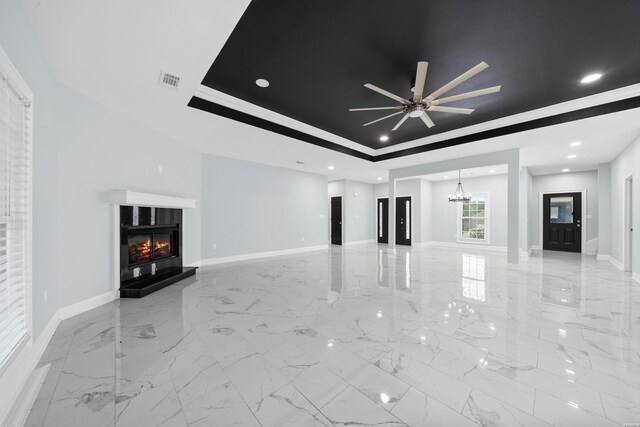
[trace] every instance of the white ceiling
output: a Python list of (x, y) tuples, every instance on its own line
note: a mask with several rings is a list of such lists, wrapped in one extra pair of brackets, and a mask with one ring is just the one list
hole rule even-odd
[[(54, 2), (38, 0), (21, 0), (55, 76), (61, 83), (200, 152), (328, 175), (329, 179), (350, 179), (374, 183), (387, 180), (389, 169), (517, 147), (521, 147), (521, 165), (530, 167), (533, 174), (554, 173), (567, 166), (574, 170), (595, 169), (597, 164), (610, 161), (640, 133), (640, 109), (612, 114), (381, 162), (373, 163), (342, 154), (187, 107), (187, 103), (200, 86), (200, 82), (248, 5), (250, 0), (194, 0), (178, 3), (165, 0), (111, 1), (61, 0)], [(380, 150), (379, 153), (429, 142), (482, 129), (480, 125), (473, 127)], [(178, 92), (157, 86), (160, 70), (181, 76), (182, 82)], [(618, 98), (640, 94), (640, 84), (616, 94)], [(325, 132), (324, 138), (346, 145), (351, 144)], [(582, 140), (582, 145), (574, 150), (567, 143)], [(569, 153), (576, 153), (576, 160), (565, 159)], [(336, 167), (332, 172), (326, 168), (330, 165)], [(484, 128), (498, 125), (485, 123)], [(304, 165), (295, 164), (299, 159)]]

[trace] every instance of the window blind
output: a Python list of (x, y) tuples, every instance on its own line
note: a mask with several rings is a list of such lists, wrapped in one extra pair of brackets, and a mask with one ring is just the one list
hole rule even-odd
[(31, 331), (30, 301), (31, 279), (31, 199), (32, 177), (31, 169), (32, 161), (32, 125), (31, 108), (25, 104), (24, 98), (0, 68), (0, 368), (4, 367), (11, 357), (30, 337)]

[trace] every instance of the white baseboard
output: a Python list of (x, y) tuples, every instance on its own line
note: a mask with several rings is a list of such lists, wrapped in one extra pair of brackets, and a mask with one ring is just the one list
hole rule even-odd
[(598, 247), (598, 238), (596, 238), (586, 241), (583, 253), (585, 254), (592, 255), (596, 255)]
[(36, 399), (40, 389), (45, 380), (47, 374), (51, 365), (49, 364), (36, 369), (29, 377), (15, 405), (12, 407), (10, 412), (2, 425), (4, 427), (22, 427), (26, 421), (32, 406)]
[(285, 255), (295, 254), (313, 251), (328, 250), (328, 244), (321, 245), (274, 251), (263, 252), (215, 258), (205, 259), (199, 261), (198, 266), (203, 266), (249, 260)]
[(372, 239), (368, 240), (363, 240), (357, 241), (345, 242), (345, 244), (344, 245), (348, 247), (351, 246), (363, 245), (376, 243), (377, 242), (375, 239)]
[(448, 242), (430, 241), (432, 242), (427, 242), (419, 243), (420, 247), (429, 247), (433, 246), (440, 247), (446, 247), (462, 249), (468, 250), (483, 251), (501, 252), (506, 253), (508, 248), (500, 246), (494, 246), (478, 244), (470, 244), (455, 242)]
[(27, 406), (24, 402), (29, 399), (35, 400), (44, 379), (38, 383), (43, 372), (36, 373), (36, 367), (39, 362), (61, 321), (97, 307), (116, 299), (116, 294), (113, 290), (57, 310), (47, 324), (44, 329), (35, 341), (27, 344), (23, 347), (2, 374), (0, 379), (3, 385), (0, 389), (0, 426), (5, 427), (19, 427), (23, 425), (15, 422), (24, 422), (31, 408), (33, 401)]
[(539, 251), (541, 250), (540, 246), (536, 245), (532, 245), (530, 249), (530, 251)]
[(105, 304), (117, 299), (116, 291), (110, 291), (99, 295), (62, 308), (57, 311), (57, 314), (60, 321), (64, 320)]
[(609, 258), (609, 262), (614, 265), (614, 266), (620, 270), (623, 270), (624, 268), (623, 263), (611, 256)]
[(612, 256), (610, 255), (604, 255), (600, 254), (595, 257), (599, 261), (608, 261), (614, 266), (620, 270), (623, 270), (624, 268), (623, 264)]

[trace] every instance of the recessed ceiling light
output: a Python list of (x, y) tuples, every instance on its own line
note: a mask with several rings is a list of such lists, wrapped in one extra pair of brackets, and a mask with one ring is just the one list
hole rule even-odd
[(573, 147), (581, 145), (581, 142), (580, 141), (576, 141), (569, 144), (569, 145)]
[(566, 168), (562, 169), (562, 172), (568, 172), (571, 170), (569, 168)]
[(387, 135), (383, 135), (378, 139), (382, 142), (385, 142), (389, 140), (389, 137)]
[(377, 177), (377, 180), (380, 181), (384, 178), (381, 177)]
[(581, 83), (585, 84), (586, 83), (590, 83), (594, 82), (598, 80), (602, 77), (602, 74), (600, 73), (594, 73), (584, 77), (581, 81)]
[(490, 170), (489, 173), (494, 173), (497, 171), (493, 170)]
[(571, 154), (567, 156), (568, 159), (572, 159), (577, 157), (576, 154)]
[(329, 165), (328, 168), (328, 170), (334, 170), (334, 166), (333, 165)]
[(268, 87), (270, 83), (269, 82), (268, 80), (261, 78), (260, 78), (255, 81), (255, 82), (259, 87), (264, 88)]

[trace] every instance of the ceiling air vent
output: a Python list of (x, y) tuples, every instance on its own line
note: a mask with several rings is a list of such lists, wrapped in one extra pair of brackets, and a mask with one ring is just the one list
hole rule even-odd
[(160, 74), (159, 85), (163, 86), (176, 90), (178, 89), (180, 84), (181, 78), (175, 75), (167, 73), (163, 71), (162, 70)]

